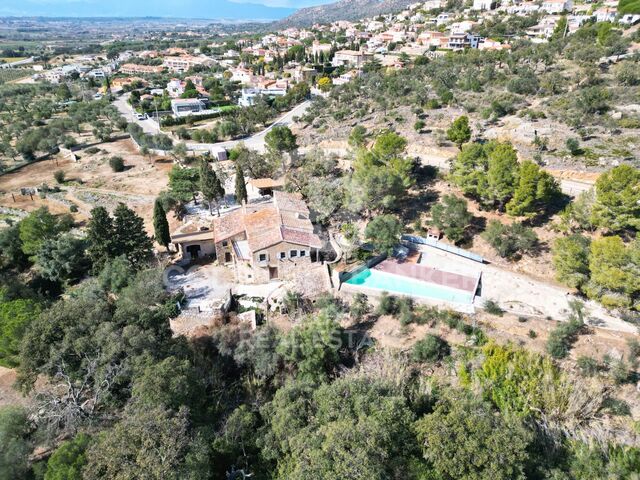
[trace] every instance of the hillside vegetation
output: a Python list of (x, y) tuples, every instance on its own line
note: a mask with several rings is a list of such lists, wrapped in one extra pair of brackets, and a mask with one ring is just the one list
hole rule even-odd
[(411, 0), (343, 0), (329, 4), (301, 9), (292, 15), (275, 24), (277, 28), (283, 27), (300, 26), (310, 26), (316, 23), (327, 23), (340, 20), (344, 20), (353, 21), (361, 19), (364, 13), (370, 16), (380, 15), (389, 13), (396, 12), (415, 2)]

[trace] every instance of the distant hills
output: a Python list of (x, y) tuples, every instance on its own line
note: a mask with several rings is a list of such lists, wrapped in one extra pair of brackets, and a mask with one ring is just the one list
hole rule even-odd
[(240, 3), (229, 0), (111, 0), (104, 1), (93, 0), (0, 0), (0, 16), (31, 17), (112, 17), (121, 17), (125, 18), (140, 17), (157, 17), (203, 19), (220, 20), (271, 21), (283, 18), (295, 12), (294, 8), (270, 7), (255, 3)]
[(368, 17), (384, 14), (397, 12), (418, 1), (419, 0), (340, 0), (335, 3), (301, 9), (284, 19), (276, 23), (276, 28), (289, 27), (306, 27), (318, 23), (327, 23), (339, 20), (346, 20), (353, 21)]

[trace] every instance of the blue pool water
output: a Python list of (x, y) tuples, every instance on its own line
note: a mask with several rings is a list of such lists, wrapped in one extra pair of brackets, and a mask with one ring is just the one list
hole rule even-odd
[(347, 284), (400, 294), (434, 299), (463, 304), (471, 304), (473, 301), (473, 295), (469, 292), (461, 291), (417, 280), (410, 278), (365, 268), (345, 282)]

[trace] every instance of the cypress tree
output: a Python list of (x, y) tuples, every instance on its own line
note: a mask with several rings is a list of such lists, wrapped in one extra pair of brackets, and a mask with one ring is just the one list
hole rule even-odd
[(88, 223), (87, 228), (88, 255), (92, 262), (94, 272), (99, 272), (104, 266), (108, 259), (114, 257), (114, 230), (113, 221), (108, 212), (104, 207), (96, 207), (91, 210), (91, 218)]
[[(206, 160), (202, 160), (200, 167), (200, 190), (207, 201), (209, 205), (210, 212), (212, 212), (212, 205), (213, 201), (218, 201), (224, 197), (224, 189), (217, 175), (209, 166)], [(219, 214), (219, 207), (218, 209), (218, 216)]]
[(244, 175), (242, 167), (238, 164), (236, 167), (235, 192), (236, 200), (238, 203), (242, 203), (242, 201), (246, 202), (248, 198)]
[(159, 198), (155, 200), (153, 218), (154, 232), (156, 241), (167, 249), (171, 241), (168, 220), (167, 222), (166, 213)]
[(153, 245), (151, 240), (145, 231), (143, 219), (121, 202), (116, 208), (114, 212), (114, 256), (124, 255), (136, 269), (146, 260), (151, 256)]

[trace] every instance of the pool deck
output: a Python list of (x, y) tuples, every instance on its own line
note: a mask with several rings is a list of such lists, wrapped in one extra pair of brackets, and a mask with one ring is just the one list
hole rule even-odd
[(450, 272), (411, 262), (404, 262), (391, 258), (383, 261), (371, 268), (385, 273), (397, 275), (457, 290), (465, 291), (475, 295), (479, 280), (479, 277), (473, 277)]

